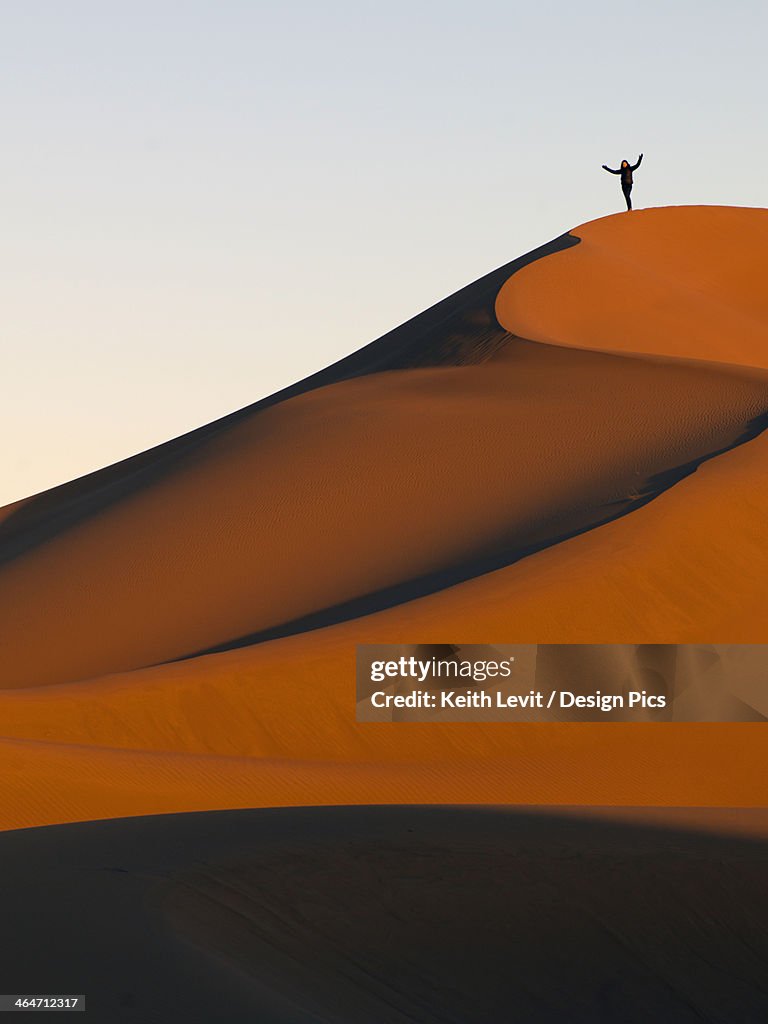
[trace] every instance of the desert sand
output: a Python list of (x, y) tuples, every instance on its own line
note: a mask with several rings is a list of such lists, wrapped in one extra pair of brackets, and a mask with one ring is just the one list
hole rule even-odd
[(294, 804), (469, 803), (749, 806), (763, 803), (764, 741), (760, 723), (588, 725), (373, 725), (354, 722), (354, 645), (374, 642), (765, 643), (767, 443), (761, 432), (768, 414), (768, 330), (759, 268), (768, 244), (766, 212), (712, 207), (639, 211), (586, 225), (477, 282), (320, 375), (192, 435), (12, 507), (0, 520), (0, 604), (3, 624), (0, 763), (6, 782), (0, 804), (0, 825), (6, 828), (134, 814)]
[(597, 812), (529, 814), (507, 809), (391, 808), (288, 809), (161, 816), (25, 830), (5, 834), (0, 892), (6, 921), (14, 921), (14, 940), (4, 952), (3, 973), (20, 990), (85, 994), (87, 1019), (102, 1022), (166, 1021), (295, 1024), (311, 1020), (378, 1024), (480, 1024), (511, 1019), (537, 1024), (668, 1021), (758, 1024), (767, 1017), (765, 845), (759, 811), (734, 816), (744, 834), (727, 837), (681, 827), (675, 813), (657, 814), (655, 820), (609, 822)]

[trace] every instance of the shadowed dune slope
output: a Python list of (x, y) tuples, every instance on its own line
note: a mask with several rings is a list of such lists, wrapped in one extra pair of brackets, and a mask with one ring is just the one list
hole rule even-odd
[(596, 220), (573, 230), (581, 244), (522, 269), (501, 288), (496, 305), (497, 318), (506, 329), (534, 340), (585, 348), (678, 357), (768, 368), (768, 289), (766, 283), (768, 260), (768, 210), (714, 207), (674, 207), (642, 210)]
[[(15, 937), (4, 952), (3, 970), (17, 991), (84, 992), (89, 1019), (140, 1024), (161, 1021), (297, 1024), (304, 1021), (483, 1024), (515, 1018), (529, 1022), (665, 1021), (758, 1024), (767, 1016), (765, 840), (685, 830), (671, 814), (633, 823), (493, 810), (388, 807), (311, 809), (168, 816), (23, 831), (1, 835), (3, 918)], [(753, 830), (748, 813), (738, 818), (742, 831)]]
[(388, 370), (424, 366), (480, 364), (506, 343), (508, 336), (495, 317), (494, 306), (499, 287), (513, 273), (530, 261), (579, 243), (567, 233), (488, 274), (450, 296), (366, 346), (326, 368), (247, 407), (140, 454), (60, 486), (0, 509), (0, 564), (89, 518), (173, 471), (175, 467), (193, 457), (205, 443), (262, 410), (300, 394), (344, 380)]

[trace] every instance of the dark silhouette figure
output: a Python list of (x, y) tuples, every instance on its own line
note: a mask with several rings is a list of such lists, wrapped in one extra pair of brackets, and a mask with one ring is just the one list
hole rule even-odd
[(633, 185), (633, 172), (639, 168), (643, 158), (643, 154), (641, 152), (636, 164), (632, 165), (626, 160), (622, 160), (620, 168), (615, 170), (606, 165), (602, 165), (603, 169), (613, 174), (621, 175), (621, 185), (628, 211), (632, 211), (631, 193)]

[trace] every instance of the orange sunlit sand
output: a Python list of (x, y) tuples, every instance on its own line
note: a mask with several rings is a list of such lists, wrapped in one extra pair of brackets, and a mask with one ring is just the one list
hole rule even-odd
[(766, 643), (768, 482), (768, 303), (760, 271), (768, 245), (768, 211), (724, 208), (668, 208), (615, 216), (580, 227), (541, 253), (488, 276), (382, 340), (282, 398), (258, 405), (204, 431), (0, 512), (0, 613), (3, 622), (0, 763), (5, 779), (0, 819), (3, 828), (165, 811), (333, 803), (455, 803), (759, 805), (764, 748), (759, 724), (643, 725), (361, 725), (354, 722), (354, 648), (357, 643), (465, 642), (638, 643)]

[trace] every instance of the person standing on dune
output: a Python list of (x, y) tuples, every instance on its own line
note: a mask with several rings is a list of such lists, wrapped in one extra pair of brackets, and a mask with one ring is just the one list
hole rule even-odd
[(631, 193), (633, 185), (633, 172), (639, 168), (643, 158), (642, 152), (638, 158), (637, 163), (631, 166), (627, 160), (622, 160), (621, 164), (619, 169), (615, 170), (603, 164), (602, 168), (610, 173), (621, 175), (621, 186), (627, 206), (627, 211), (632, 211)]

